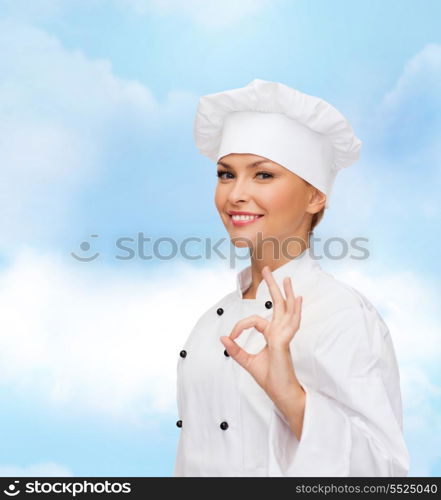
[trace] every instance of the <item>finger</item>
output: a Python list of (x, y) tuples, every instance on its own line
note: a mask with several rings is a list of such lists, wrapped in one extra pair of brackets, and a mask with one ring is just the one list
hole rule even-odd
[(295, 300), (295, 306), (294, 321), (294, 325), (297, 329), (300, 325), (302, 312), (303, 296), (298, 296)]
[(257, 315), (253, 315), (246, 318), (239, 320), (234, 326), (229, 336), (230, 339), (233, 340), (237, 338), (241, 334), (243, 330), (248, 328), (253, 327), (257, 330), (263, 334), (265, 329), (268, 325), (269, 321)]
[(248, 370), (249, 364), (250, 366), (251, 359), (254, 355), (248, 353), (229, 337), (225, 336), (221, 336), (220, 339), (227, 351), (230, 356), (239, 364), (244, 368)]
[(262, 274), (266, 282), (270, 292), (270, 294), (273, 300), (274, 308), (274, 317), (278, 316), (285, 311), (286, 306), (285, 305), (285, 300), (274, 277), (273, 276), (269, 267), (270, 266), (265, 266), (262, 271)]
[(286, 297), (286, 312), (291, 315), (294, 315), (296, 309), (295, 294), (292, 285), (292, 281), (290, 277), (286, 277), (284, 280), (284, 286)]

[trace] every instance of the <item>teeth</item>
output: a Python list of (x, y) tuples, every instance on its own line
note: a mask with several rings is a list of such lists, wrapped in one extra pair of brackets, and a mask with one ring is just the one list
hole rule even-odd
[(259, 216), (243, 215), (232, 215), (232, 219), (235, 221), (248, 221), (253, 220), (259, 218)]

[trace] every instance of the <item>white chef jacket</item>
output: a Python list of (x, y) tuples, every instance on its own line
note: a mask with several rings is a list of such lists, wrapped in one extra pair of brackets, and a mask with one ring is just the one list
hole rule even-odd
[[(294, 293), (303, 297), (301, 324), (289, 345), (296, 375), (306, 394), (303, 426), (300, 441), (295, 437), (282, 413), (250, 374), (227, 354), (219, 337), (230, 333), (237, 320), (256, 314), (270, 320), (272, 316), (272, 299), (265, 279), (259, 284), (255, 299), (243, 299), (243, 294), (251, 283), (251, 265), (237, 273), (237, 288), (208, 309), (198, 320), (178, 355), (177, 372), (177, 404), (180, 432), (173, 476), (375, 476), (406, 476), (409, 468), (409, 457), (402, 431), (402, 407), (399, 372), (389, 329), (375, 308), (361, 293), (323, 270), (307, 248), (302, 254), (271, 272), (284, 296), (283, 278), (291, 276)], [(258, 353), (266, 344), (263, 335), (254, 328), (247, 328), (235, 341), (249, 353)]]

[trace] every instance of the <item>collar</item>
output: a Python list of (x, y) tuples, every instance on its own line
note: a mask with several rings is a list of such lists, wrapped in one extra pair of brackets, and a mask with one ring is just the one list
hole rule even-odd
[[(292, 278), (292, 283), (295, 295), (298, 295), (304, 284), (311, 275), (314, 270), (321, 269), (319, 263), (315, 260), (311, 254), (310, 248), (307, 248), (300, 254), (272, 271), (272, 274), (282, 293), (284, 295), (283, 279), (288, 276)], [(265, 299), (270, 299), (271, 295), (267, 285), (265, 279), (262, 279), (258, 286), (255, 299), (243, 299), (243, 294), (250, 285), (252, 280), (251, 269), (251, 265), (238, 272), (236, 278), (236, 292), (239, 299), (249, 302)]]

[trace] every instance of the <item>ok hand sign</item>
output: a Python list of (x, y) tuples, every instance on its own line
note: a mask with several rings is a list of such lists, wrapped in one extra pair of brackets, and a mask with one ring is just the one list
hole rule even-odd
[[(295, 297), (290, 278), (285, 278), (283, 282), (286, 298), (284, 298), (268, 266), (265, 266), (262, 271), (262, 275), (268, 286), (273, 302), (273, 314), (271, 322), (258, 315), (253, 315), (237, 322), (233, 328), (229, 336), (221, 336), (220, 339), (230, 356), (251, 374), (257, 382), (275, 403), (280, 402), (294, 389), (303, 391), (296, 377), (290, 353), (290, 342), (299, 328), (301, 317), (302, 296)], [(234, 341), (244, 329), (253, 327), (264, 335), (267, 344), (258, 354), (250, 354), (243, 349)]]

